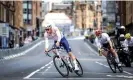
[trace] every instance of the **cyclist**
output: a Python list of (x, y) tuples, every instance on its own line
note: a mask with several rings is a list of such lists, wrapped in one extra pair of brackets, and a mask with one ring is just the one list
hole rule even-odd
[(98, 29), (98, 30), (95, 31), (96, 39), (95, 40), (95, 44), (96, 44), (100, 53), (99, 53), (101, 56), (100, 52), (101, 53), (106, 57), (107, 55), (101, 50), (103, 46), (104, 47), (107, 48), (112, 52), (115, 57), (115, 59), (118, 64), (118, 66), (121, 66), (120, 62), (119, 64), (119, 59), (117, 54), (112, 45), (112, 43), (108, 34), (106, 33), (102, 33), (102, 31)]
[(128, 33), (125, 35), (125, 39), (126, 38), (124, 42), (124, 45), (127, 49), (128, 47), (130, 51), (133, 51), (133, 38), (130, 33)]
[(54, 46), (55, 44), (58, 48), (61, 44), (62, 45), (72, 59), (75, 67), (75, 71), (78, 71), (79, 69), (78, 64), (77, 66), (76, 58), (71, 51), (71, 49), (67, 40), (63, 35), (62, 33), (61, 35), (61, 33), (58, 28), (59, 27), (56, 27), (54, 23), (50, 22), (51, 23), (47, 23), (44, 25), (45, 29), (44, 38), (45, 36), (45, 52), (49, 51), (48, 50), (49, 45), (48, 42), (48, 38), (52, 38), (54, 41)]

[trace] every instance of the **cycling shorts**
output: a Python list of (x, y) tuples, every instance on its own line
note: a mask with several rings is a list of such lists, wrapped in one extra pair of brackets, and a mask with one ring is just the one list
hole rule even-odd
[(109, 43), (106, 43), (102, 44), (102, 47), (110, 49), (111, 47)]
[[(60, 42), (60, 46), (63, 46), (67, 53), (71, 52), (71, 49), (67, 40), (65, 37), (63, 37)], [(54, 41), (54, 43), (55, 45), (57, 41)]]

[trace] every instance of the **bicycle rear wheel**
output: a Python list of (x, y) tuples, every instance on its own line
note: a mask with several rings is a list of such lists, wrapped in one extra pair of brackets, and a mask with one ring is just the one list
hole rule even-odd
[[(69, 71), (67, 66), (65, 62), (62, 58), (59, 58), (59, 56), (55, 55), (53, 58), (54, 65), (57, 70), (63, 77), (67, 77), (69, 75)], [(58, 61), (57, 62), (57, 60), (58, 60)]]
[[(76, 60), (77, 64), (79, 68), (79, 70), (74, 72), (79, 76), (82, 76), (83, 74), (83, 69), (79, 61), (78, 60), (77, 58)], [(74, 69), (74, 64), (71, 58), (69, 58), (70, 61), (73, 67), (73, 71)]]
[(108, 53), (107, 56), (107, 61), (109, 66), (113, 73), (116, 73), (116, 67), (115, 60), (114, 56), (110, 53)]
[(121, 74), (122, 72), (123, 74), (123, 70), (122, 66), (118, 66), (118, 65), (117, 63), (117, 67)]

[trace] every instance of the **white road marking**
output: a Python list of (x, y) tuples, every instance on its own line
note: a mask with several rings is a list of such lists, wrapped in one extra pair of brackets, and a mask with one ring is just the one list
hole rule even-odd
[(43, 41), (40, 42), (36, 44), (30, 48), (22, 52), (17, 54), (4, 57), (5, 60), (11, 59), (17, 57), (24, 55), (38, 46), (43, 43), (45, 42)]
[(43, 69), (52, 63), (54, 61), (50, 61), (49, 63), (44, 66), (41, 67), (41, 68), (34, 71), (27, 76), (22, 79), (28, 79), (36, 73)]
[(93, 54), (98, 55), (98, 53), (89, 46), (86, 44), (88, 43), (84, 43), (87, 47), (87, 49), (88, 47), (91, 52), (91, 53), (95, 53)]
[[(43, 74), (41, 73), (52, 74), (58, 74), (60, 72), (55, 71), (57, 72), (38, 72), (36, 73), (40, 73)], [(103, 73), (91, 72), (85, 72), (83, 73), (90, 74), (111, 74), (109, 73)]]
[(59, 79), (64, 80), (76, 80), (74, 79), (79, 80), (112, 80), (112, 79), (116, 80), (118, 78), (85, 78), (81, 77), (83, 78), (28, 78), (30, 80), (31, 79), (31, 80), (35, 79), (35, 80), (39, 79), (44, 80), (50, 80), (48, 79), (53, 80), (61, 80)]
[[(110, 67), (108, 66), (96, 61), (96, 63), (108, 68)], [(126, 71), (122, 71), (125, 73), (131, 75), (133, 75), (132, 73)]]
[(96, 63), (108, 68), (110, 67), (108, 66), (96, 61)]
[(132, 73), (126, 71), (122, 71), (125, 73), (130, 74), (128, 75), (133, 75)]
[(82, 58), (83, 59), (79, 58), (79, 60), (81, 60), (86, 61), (84, 60), (89, 61), (104, 61), (104, 62), (108, 60), (105, 59), (92, 59), (94, 58), (90, 59)]
[(124, 78), (128, 78), (133, 79), (133, 76), (129, 76), (123, 75), (107, 75), (105, 76), (111, 77), (115, 77)]

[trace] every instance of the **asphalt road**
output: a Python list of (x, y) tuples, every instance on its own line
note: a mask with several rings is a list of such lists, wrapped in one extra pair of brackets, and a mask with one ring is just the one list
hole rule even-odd
[(25, 54), (25, 55), (17, 57), (11, 59), (5, 60), (0, 61), (0, 80), (126, 80), (130, 79), (133, 80), (133, 67), (129, 68), (123, 67), (124, 68), (124, 72), (122, 73), (112, 73), (112, 72), (108, 66), (108, 65), (105, 58), (103, 56), (101, 57), (97, 55), (99, 54), (95, 51), (86, 43), (81, 39), (79, 38), (70, 38), (69, 41), (71, 47), (74, 53), (80, 62), (82, 66), (84, 71), (84, 75), (82, 77), (78, 77), (75, 73), (70, 73), (69, 77), (67, 78), (63, 78), (56, 70), (53, 64), (52, 59), (44, 54), (44, 43), (41, 44), (35, 48)]

